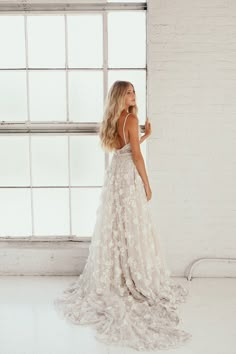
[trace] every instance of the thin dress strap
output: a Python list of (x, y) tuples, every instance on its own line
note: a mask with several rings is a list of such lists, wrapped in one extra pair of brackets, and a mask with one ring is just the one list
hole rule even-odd
[(125, 125), (127, 118), (131, 113), (128, 113), (128, 114), (125, 118), (123, 126), (123, 135), (125, 143), (126, 144), (125, 132), (124, 127), (125, 129)]

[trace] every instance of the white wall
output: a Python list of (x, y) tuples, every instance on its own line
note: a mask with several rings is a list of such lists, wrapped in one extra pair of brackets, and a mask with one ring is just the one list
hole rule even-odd
[[(148, 166), (150, 180), (153, 192), (152, 209), (159, 235), (166, 253), (168, 263), (173, 275), (182, 275), (188, 264), (199, 257), (236, 257), (236, 102), (235, 98), (236, 86), (236, 22), (235, 18), (236, 2), (223, 0), (148, 0), (148, 94), (149, 116), (152, 123), (153, 131), (148, 144), (149, 155)], [(236, 264), (208, 263), (198, 266), (195, 275), (236, 275)]]

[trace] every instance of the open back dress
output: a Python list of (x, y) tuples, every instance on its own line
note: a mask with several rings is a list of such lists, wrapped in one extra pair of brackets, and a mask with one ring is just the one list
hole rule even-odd
[(137, 350), (144, 350), (165, 349), (178, 347), (191, 338), (191, 334), (179, 328), (180, 322), (178, 311), (178, 304), (186, 301), (188, 293), (187, 288), (171, 279), (169, 270), (162, 255), (159, 239), (152, 220), (150, 205), (147, 199), (143, 183), (132, 158), (131, 144), (126, 142), (125, 133), (125, 126), (129, 113), (125, 118), (123, 125), (123, 134), (125, 145), (120, 149), (115, 150), (109, 165), (105, 173), (104, 181), (96, 214), (96, 220), (89, 250), (89, 254), (83, 271), (54, 301), (56, 309), (62, 316), (74, 324), (89, 325), (96, 329), (96, 338), (104, 343), (131, 347)]

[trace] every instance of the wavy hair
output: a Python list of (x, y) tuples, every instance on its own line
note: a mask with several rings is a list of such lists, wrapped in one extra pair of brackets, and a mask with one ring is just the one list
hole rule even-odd
[[(116, 144), (118, 133), (118, 126), (117, 122), (125, 106), (125, 96), (129, 85), (134, 85), (128, 81), (115, 81), (111, 87), (106, 98), (104, 109), (103, 119), (99, 130), (99, 134), (101, 146), (104, 150), (112, 151), (116, 148)], [(136, 105), (134, 106), (130, 106), (128, 110), (131, 113), (137, 114), (138, 109)]]

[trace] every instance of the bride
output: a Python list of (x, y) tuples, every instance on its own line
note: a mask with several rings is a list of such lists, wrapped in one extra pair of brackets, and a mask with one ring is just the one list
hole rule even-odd
[(105, 343), (131, 347), (140, 350), (168, 349), (178, 347), (190, 339), (193, 335), (177, 327), (181, 321), (178, 312), (178, 304), (186, 301), (188, 290), (170, 278), (170, 272), (167, 268), (152, 219), (149, 202), (152, 196), (151, 190), (142, 154), (140, 150), (140, 143), (151, 134), (151, 125), (147, 119), (145, 125), (145, 133), (140, 139), (135, 91), (133, 86), (130, 82), (122, 81), (115, 81), (107, 95), (103, 119), (99, 133), (102, 148), (113, 153), (111, 162), (106, 170), (104, 182), (96, 214), (96, 219), (88, 256), (83, 272), (54, 301), (55, 308), (62, 316), (74, 324), (89, 325), (96, 329), (96, 338)]

